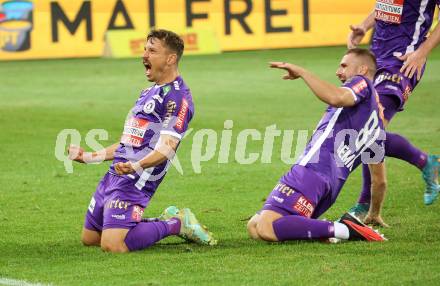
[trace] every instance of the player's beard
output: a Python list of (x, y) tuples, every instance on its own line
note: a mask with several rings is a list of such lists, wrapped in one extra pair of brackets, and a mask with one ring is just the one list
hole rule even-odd
[[(154, 82), (157, 84), (163, 84), (161, 81), (164, 76), (166, 72), (164, 68), (162, 67), (151, 67), (151, 68), (149, 71), (149, 78), (147, 74), (147, 77), (148, 81), (153, 82)], [(162, 83), (159, 83), (160, 82)]]

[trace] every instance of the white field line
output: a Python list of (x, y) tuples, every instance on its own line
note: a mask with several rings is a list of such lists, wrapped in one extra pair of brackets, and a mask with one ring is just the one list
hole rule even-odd
[(5, 278), (0, 277), (0, 285), (13, 286), (51, 286), (51, 284), (32, 283), (22, 280), (17, 280), (13, 279)]

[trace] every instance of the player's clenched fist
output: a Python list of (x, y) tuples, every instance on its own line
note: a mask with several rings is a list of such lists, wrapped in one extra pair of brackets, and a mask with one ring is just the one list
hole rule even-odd
[(84, 149), (78, 146), (74, 145), (70, 145), (68, 148), (67, 153), (68, 151), (68, 158), (71, 160), (76, 161), (81, 163), (85, 163), (84, 158)]
[(136, 170), (140, 169), (140, 167), (138, 163), (124, 162), (119, 162), (114, 165), (115, 171), (116, 171), (118, 175), (131, 174), (135, 172), (136, 172)]

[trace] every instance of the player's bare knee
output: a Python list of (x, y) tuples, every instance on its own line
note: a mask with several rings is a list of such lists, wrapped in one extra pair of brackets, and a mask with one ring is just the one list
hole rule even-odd
[(271, 220), (264, 219), (260, 219), (256, 226), (256, 229), (258, 237), (263, 240), (271, 242), (275, 242), (278, 241), (273, 229), (272, 222)]
[(100, 233), (98, 233), (98, 232), (86, 229), (83, 229), (81, 236), (81, 241), (84, 246), (99, 246), (101, 238)]
[(257, 223), (257, 215), (255, 215), (248, 221), (247, 226), (248, 236), (249, 234), (250, 238), (255, 239), (255, 240), (260, 239), (258, 235), (256, 227)]
[(382, 190), (386, 190), (387, 186), (387, 182), (386, 178), (380, 178), (382, 179), (378, 179), (372, 180), (372, 187), (373, 189)]
[(84, 236), (82, 236), (81, 239), (81, 243), (85, 246), (96, 246), (97, 244), (97, 242), (96, 241)]
[(121, 243), (101, 243), (101, 248), (104, 252), (119, 253), (124, 253), (129, 252), (129, 251), (125, 245)]
[(122, 253), (129, 252), (129, 250), (126, 245), (125, 242), (125, 238), (129, 230), (127, 229), (118, 229), (112, 228), (114, 229), (107, 229), (102, 232), (101, 243), (101, 249), (106, 252), (118, 253)]

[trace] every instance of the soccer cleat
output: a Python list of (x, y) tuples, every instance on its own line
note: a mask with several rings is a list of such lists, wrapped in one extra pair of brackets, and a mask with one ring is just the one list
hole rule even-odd
[(368, 203), (357, 203), (356, 205), (349, 209), (348, 213), (349, 213), (362, 220), (363, 219), (365, 218), (369, 210), (370, 204)]
[(181, 221), (181, 226), (179, 236), (180, 237), (188, 241), (195, 242), (200, 244), (209, 245), (216, 245), (218, 241), (214, 239), (212, 233), (208, 231), (206, 227), (200, 224), (195, 216), (190, 209), (186, 208), (180, 210), (174, 206), (170, 206), (163, 211), (159, 218), (161, 220), (167, 220), (173, 218), (177, 218)]
[(427, 161), (425, 166), (422, 171), (422, 176), (425, 182), (426, 186), (424, 194), (424, 201), (425, 205), (431, 205), (436, 200), (439, 195), (440, 187), (437, 183), (438, 175), (438, 171), (440, 164), (440, 157), (435, 155), (428, 155)]
[(216, 245), (218, 241), (214, 239), (212, 233), (208, 231), (206, 227), (200, 224), (194, 214), (193, 214), (189, 208), (185, 208), (179, 211), (178, 215), (181, 220), (181, 226), (180, 235), (187, 240), (195, 242), (200, 244), (211, 245)]
[(363, 223), (356, 217), (349, 213), (346, 213), (341, 217), (340, 222), (344, 224), (348, 227), (349, 231), (349, 236), (348, 240), (361, 241), (384, 241), (387, 239), (377, 231), (374, 230)]
[(170, 206), (166, 208), (159, 217), (159, 220), (167, 220), (178, 215), (179, 211), (179, 209), (175, 206)]

